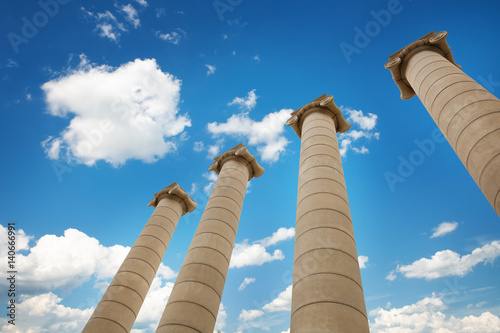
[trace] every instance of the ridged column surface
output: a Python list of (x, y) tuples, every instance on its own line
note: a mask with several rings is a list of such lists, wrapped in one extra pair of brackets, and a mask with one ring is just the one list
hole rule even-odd
[[(500, 100), (493, 95), (461, 70), (455, 63), (446, 57), (439, 47), (416, 47), (411, 53), (402, 58), (404, 64), (401, 68), (401, 73), (421, 101), (483, 193), (500, 217)], [(436, 43), (444, 46), (446, 33), (435, 34)]]
[(357, 332), (369, 332), (363, 291), (345, 182), (337, 138), (336, 127), (332, 112), (322, 107), (311, 107), (299, 117), (301, 133), (301, 146), (297, 203), (292, 302), (291, 315), (291, 333)]
[[(230, 151), (228, 155), (216, 158), (219, 166), (214, 169), (219, 175), (191, 243), (160, 321), (156, 332), (213, 332), (216, 321), (234, 244), (240, 216), (248, 182), (252, 177), (260, 176), (264, 170), (256, 170), (251, 166), (256, 164), (255, 159), (247, 152), (245, 146), (239, 145)], [(242, 150), (245, 152), (244, 156), (236, 154)]]
[(157, 206), (119, 269), (83, 330), (84, 333), (94, 333), (98, 332), (115, 333), (130, 332), (166, 250), (180, 218), (184, 214), (193, 210), (196, 206), (195, 202), (175, 183), (156, 194), (150, 205)]

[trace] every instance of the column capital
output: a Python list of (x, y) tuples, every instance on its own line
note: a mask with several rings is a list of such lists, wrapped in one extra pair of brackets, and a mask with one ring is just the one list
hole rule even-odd
[(323, 95), (317, 98), (311, 102), (303, 106), (295, 111), (291, 113), (291, 118), (287, 119), (286, 125), (292, 127), (299, 138), (301, 138), (302, 119), (301, 118), (310, 111), (315, 108), (320, 108), (324, 110), (329, 111), (332, 115), (336, 127), (336, 131), (340, 133), (345, 133), (351, 126), (351, 124), (345, 120), (340, 109), (338, 107), (333, 100), (334, 99), (332, 95), (323, 94)]
[(405, 100), (415, 96), (415, 92), (405, 77), (405, 73), (406, 65), (411, 57), (417, 53), (424, 50), (429, 50), (438, 53), (460, 69), (463, 69), (455, 61), (453, 57), (452, 52), (446, 40), (447, 35), (448, 35), (446, 31), (436, 33), (433, 31), (418, 39), (400, 50), (389, 56), (389, 60), (384, 67), (390, 70), (394, 81), (400, 90), (401, 92), (401, 99)]
[(183, 215), (194, 210), (197, 206), (196, 202), (175, 182), (155, 194), (153, 199), (149, 202), (148, 207), (152, 206), (156, 208), (161, 199), (167, 197), (171, 197), (175, 200), (178, 200), (183, 207)]
[(249, 168), (249, 179), (260, 177), (264, 173), (265, 169), (261, 167), (254, 156), (248, 151), (246, 146), (241, 143), (236, 146), (222, 154), (214, 158), (215, 162), (209, 167), (209, 171), (215, 171), (218, 175), (222, 167), (225, 162), (230, 159), (234, 159), (237, 157), (241, 158), (247, 162), (246, 166)]

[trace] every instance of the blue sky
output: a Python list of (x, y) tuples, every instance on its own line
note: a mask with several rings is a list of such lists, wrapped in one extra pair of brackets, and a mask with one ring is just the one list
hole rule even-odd
[[(2, 316), (1, 332), (75, 332), (82, 328), (152, 211), (147, 205), (153, 194), (176, 181), (199, 203), (196, 211), (181, 218), (133, 332), (154, 332), (216, 177), (207, 171), (213, 157), (243, 142), (267, 170), (262, 177), (251, 181), (246, 197), (216, 328), (226, 333), (247, 332), (286, 332), (289, 327), (294, 228), (300, 140), (284, 125), (289, 113), (325, 93), (332, 94), (353, 127), (339, 138), (356, 240), (366, 301), (372, 332), (455, 332), (459, 331), (500, 332), (500, 220), (417, 98), (403, 102), (388, 70), (383, 68), (388, 56), (428, 32), (445, 30), (456, 61), (468, 75), (499, 97), (500, 77), (498, 37), (500, 6), (496, 1), (469, 2), (391, 1), (156, 1), (152, 0), (108, 1), (44, 0), (0, 3), (0, 90), (0, 145), (4, 157), (0, 166), (0, 241), (2, 261), (6, 264), (6, 225), (14, 221), (18, 230), (18, 318), (15, 328)], [(422, 159), (406, 170), (402, 165), (418, 156)], [(396, 174), (404, 180), (396, 183), (386, 180)], [(0, 292), (2, 303), (8, 302), (6, 292)], [(368, 29), (365, 39), (357, 34)]]

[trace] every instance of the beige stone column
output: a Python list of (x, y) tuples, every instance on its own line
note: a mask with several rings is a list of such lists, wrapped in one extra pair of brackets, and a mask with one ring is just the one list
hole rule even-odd
[(361, 333), (369, 331), (359, 266), (345, 182), (337, 138), (337, 132), (343, 133), (350, 128), (350, 124), (345, 121), (340, 110), (335, 104), (332, 96), (323, 95), (294, 112), (286, 124), (292, 126), (301, 140), (301, 146), (297, 203), (291, 318), (291, 333), (323, 333), (330, 332)]
[(154, 211), (103, 296), (85, 327), (82, 333), (95, 333), (99, 332), (114, 333), (130, 332), (170, 241), (180, 217), (196, 208), (196, 204), (192, 199), (176, 182), (154, 195), (148, 206), (156, 207)]
[(455, 63), (449, 46), (446, 41), (447, 32), (436, 33), (432, 32), (390, 56), (385, 67), (391, 71), (394, 80), (401, 92), (401, 99), (408, 99), (417, 94), (419, 98), (442, 132), (470, 174), (498, 214), (500, 215), (500, 101), (494, 96), (462, 71), (460, 66)]
[(263, 175), (264, 170), (247, 150), (244, 145), (241, 144), (217, 157), (209, 169), (219, 175), (213, 189), (171, 293), (156, 332), (203, 332), (213, 332), (218, 312), (234, 244), (248, 180)]

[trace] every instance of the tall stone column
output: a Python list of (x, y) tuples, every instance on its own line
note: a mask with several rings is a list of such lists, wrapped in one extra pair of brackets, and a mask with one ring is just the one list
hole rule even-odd
[(83, 330), (83, 333), (94, 333), (98, 332), (115, 333), (130, 332), (170, 241), (180, 217), (188, 212), (192, 212), (196, 208), (196, 204), (192, 199), (176, 182), (156, 194), (147, 206), (156, 207), (154, 211), (113, 279)]
[(402, 99), (408, 99), (417, 94), (421, 101), (483, 193), (500, 217), (500, 101), (494, 96), (462, 71), (460, 66), (455, 63), (449, 46), (446, 41), (447, 32), (436, 33), (431, 32), (390, 56), (384, 67), (391, 71), (394, 81), (400, 90)]
[(263, 175), (264, 170), (247, 150), (244, 145), (240, 144), (216, 158), (209, 170), (216, 172), (219, 176), (215, 184), (178, 276), (160, 321), (156, 332), (187, 332), (213, 332), (218, 312), (234, 244), (248, 180)]
[(331, 332), (360, 333), (369, 331), (359, 266), (345, 182), (337, 138), (337, 132), (343, 133), (350, 128), (350, 124), (345, 121), (340, 110), (333, 101), (333, 96), (323, 95), (292, 113), (292, 117), (287, 122), (287, 126), (292, 126), (301, 141), (297, 204), (293, 276), (293, 284), (290, 332), (295, 333), (322, 333)]

